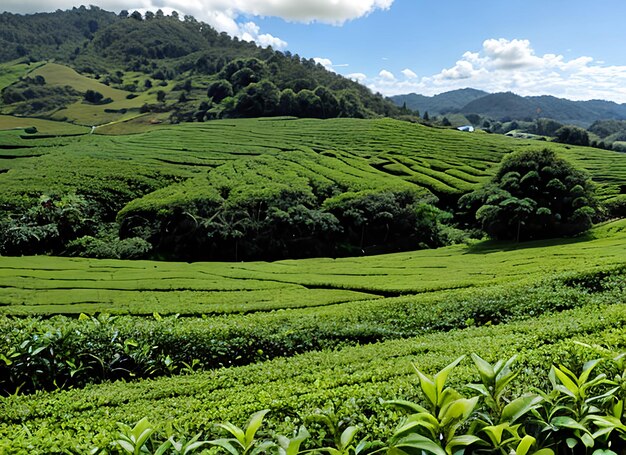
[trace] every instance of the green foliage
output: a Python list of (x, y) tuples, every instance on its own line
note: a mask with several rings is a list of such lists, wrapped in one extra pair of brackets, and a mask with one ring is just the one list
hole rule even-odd
[[(593, 293), (587, 292), (582, 279), (567, 281), (582, 283), (563, 285), (559, 280), (531, 286), (510, 286), (390, 299), (364, 301), (274, 313), (268, 312), (197, 319), (155, 316), (149, 319), (138, 317), (80, 316), (78, 320), (64, 317), (23, 319), (0, 318), (0, 352), (10, 352), (11, 363), (0, 367), (0, 377), (8, 378), (0, 386), (8, 392), (75, 386), (110, 379), (151, 377), (176, 374), (188, 370), (188, 365), (195, 365), (194, 369), (208, 369), (252, 363), (261, 360), (339, 346), (410, 337), (420, 334), (451, 331), (466, 327), (508, 323), (535, 315), (575, 308), (590, 307), (602, 302), (623, 303), (622, 273), (603, 271), (600, 290)], [(503, 390), (513, 378), (509, 375), (510, 363), (493, 366), (496, 377), (483, 379), (486, 389), (481, 389), (495, 416), (504, 413)], [(433, 382), (438, 387), (428, 394), (433, 412), (438, 413), (443, 405), (442, 378)], [(489, 368), (482, 368), (486, 375), (490, 377)], [(155, 309), (146, 307), (144, 315)], [(430, 384), (425, 379), (423, 388)], [(283, 294), (275, 293), (277, 299)]]
[(582, 128), (577, 127), (573, 126), (564, 126), (555, 131), (556, 141), (558, 142), (572, 145), (587, 146), (589, 145), (589, 136), (586, 130)]
[[(120, 382), (55, 393), (3, 398), (6, 412), (0, 418), (0, 442), (15, 452), (29, 445), (36, 447), (31, 453), (50, 453), (52, 446), (84, 453), (95, 445), (103, 447), (117, 437), (116, 422), (135, 421), (146, 415), (159, 426), (169, 422), (183, 429), (180, 433), (191, 434), (208, 429), (211, 421), (243, 422), (256, 408), (273, 409), (268, 427), (287, 435), (303, 421), (297, 415), (306, 415), (331, 402), (342, 403), (351, 398), (353, 404), (338, 406), (337, 413), (374, 439), (387, 439), (402, 416), (384, 413), (375, 397), (419, 399), (409, 369), (402, 366), (417, 361), (425, 374), (433, 374), (464, 353), (475, 352), (484, 359), (507, 358), (517, 352), (520, 374), (511, 386), (511, 393), (518, 394), (532, 386), (544, 388), (550, 384), (545, 372), (553, 361), (565, 364), (574, 372), (591, 354), (570, 343), (572, 339), (602, 344), (618, 350), (623, 346), (622, 328), (625, 316), (622, 305), (585, 308), (508, 324), (429, 334), (421, 337), (305, 354), (287, 359), (279, 359), (239, 368), (227, 368), (212, 372), (127, 384)], [(475, 371), (460, 365), (450, 380), (453, 388), (477, 379)], [(371, 418), (373, 414), (379, 414), (381, 420)], [(25, 427), (31, 431), (30, 436), (23, 432)]]
[(68, 195), (59, 198), (42, 195), (39, 199), (39, 203), (31, 208), (19, 217), (13, 218), (9, 217), (0, 223), (0, 254), (9, 255), (17, 255), (30, 254), (42, 252), (49, 253), (59, 252), (65, 244), (79, 236), (92, 232), (97, 224), (99, 215), (90, 202), (82, 196)]
[(491, 236), (497, 239), (507, 239), (524, 240), (576, 234), (589, 229), (596, 212), (594, 188), (587, 175), (577, 169), (548, 149), (540, 151), (528, 151), (511, 154), (505, 158), (492, 181), (480, 189), (461, 198), (459, 204), (473, 212), (484, 230)]
[(226, 98), (234, 95), (233, 88), (230, 82), (226, 80), (221, 79), (214, 82), (210, 84), (207, 90), (207, 96), (214, 102), (219, 103)]
[[(367, 252), (395, 251), (397, 246), (380, 243), (385, 236), (382, 230), (361, 248), (360, 235), (346, 232), (341, 235), (352, 236), (351, 245), (321, 251), (316, 248), (321, 230), (336, 235), (337, 223), (321, 209), (325, 200), (347, 192), (356, 193), (369, 190), (383, 195), (416, 191), (434, 206), (434, 200), (427, 197), (428, 191), (438, 197), (437, 207), (447, 210), (454, 208), (460, 195), (473, 189), (495, 172), (495, 165), (506, 153), (526, 147), (526, 143), (492, 135), (468, 135), (385, 119), (363, 121), (350, 119), (318, 120), (298, 120), (281, 118), (257, 120), (247, 119), (180, 125), (164, 128), (148, 125), (148, 119), (143, 117), (144, 127), (153, 131), (112, 138), (95, 134), (73, 137), (23, 139), (14, 131), (0, 133), (6, 146), (3, 163), (11, 171), (0, 174), (0, 208), (15, 219), (37, 204), (40, 194), (60, 195), (77, 194), (91, 201), (106, 223), (117, 218), (132, 229), (122, 231), (122, 238), (142, 237), (169, 257), (181, 259), (206, 258), (194, 242), (205, 242), (204, 230), (218, 231), (213, 238), (223, 245), (216, 257), (231, 260), (235, 257), (235, 243), (228, 232), (217, 228), (217, 217), (205, 226), (197, 226), (189, 213), (199, 222), (226, 207), (230, 213), (220, 213), (222, 226), (229, 219), (248, 225), (251, 206), (245, 207), (244, 200), (251, 204), (264, 200), (271, 202), (282, 189), (288, 188), (303, 197), (292, 198), (276, 213), (271, 214), (284, 230), (275, 246), (259, 244), (260, 249), (276, 252), (266, 256), (254, 252), (257, 246), (238, 248), (238, 258), (328, 255), (342, 255), (363, 249)], [(619, 182), (625, 177), (624, 166), (613, 152), (599, 150), (567, 149), (555, 144), (547, 144), (578, 164), (588, 168), (598, 183), (601, 198), (619, 194)], [(412, 247), (440, 244), (465, 237), (445, 226), (445, 213), (438, 220), (439, 239), (411, 241)], [(61, 134), (67, 125), (57, 121), (58, 129), (34, 120), (43, 134)], [(196, 113), (204, 117), (222, 108), (206, 104)], [(295, 93), (284, 89), (284, 98), (295, 102)], [(121, 124), (110, 128), (132, 128), (133, 124)], [(15, 120), (7, 125), (29, 126)], [(296, 229), (295, 238), (288, 237), (292, 229)], [(229, 98), (234, 110), (236, 98)]]
[[(305, 417), (307, 423), (321, 422), (327, 426), (333, 441), (333, 447), (321, 447), (319, 441), (312, 441), (315, 447), (309, 451), (327, 453), (331, 455), (347, 455), (370, 451), (373, 445), (382, 445), (375, 453), (385, 451), (388, 455), (417, 453), (435, 455), (451, 455), (461, 453), (492, 454), (545, 455), (576, 453), (594, 449), (594, 454), (616, 454), (622, 447), (623, 440), (608, 440), (612, 431), (617, 430), (623, 434), (625, 426), (621, 422), (623, 415), (623, 399), (618, 387), (603, 391), (602, 395), (590, 397), (586, 401), (595, 405), (585, 406), (583, 419), (579, 422), (568, 415), (578, 415), (568, 404), (555, 405), (555, 402), (582, 401), (587, 393), (611, 382), (604, 379), (604, 373), (589, 380), (590, 371), (602, 360), (594, 360), (586, 363), (579, 378), (565, 367), (551, 367), (552, 392), (540, 392), (541, 396), (527, 393), (513, 398), (500, 415), (488, 404), (482, 410), (484, 394), (465, 398), (460, 392), (446, 384), (448, 375), (464, 358), (460, 357), (431, 377), (417, 369), (421, 391), (429, 403), (430, 410), (418, 404), (402, 400), (382, 402), (409, 413), (400, 423), (385, 445), (380, 441), (368, 442), (366, 438), (356, 445), (355, 436), (361, 428), (351, 425), (341, 432), (336, 414), (330, 410)], [(195, 435), (185, 453), (193, 453), (207, 443), (216, 446), (232, 455), (263, 453), (277, 446), (280, 454), (301, 454), (300, 445), (312, 436), (305, 426), (301, 426), (296, 437), (291, 439), (281, 435), (271, 439), (257, 439), (256, 434), (270, 409), (252, 414), (246, 428), (240, 428), (230, 423), (218, 423), (217, 427), (228, 432), (233, 438), (208, 441), (198, 441), (200, 434)], [(120, 437), (112, 445), (122, 447), (127, 453), (166, 453), (172, 437), (153, 452), (146, 447), (155, 431), (144, 417), (132, 428), (120, 423)], [(472, 353), (485, 387), (492, 382), (503, 365), (511, 366), (512, 361), (499, 361), (494, 366)], [(543, 428), (537, 428), (537, 419), (544, 411), (551, 415), (551, 421)], [(497, 425), (488, 425), (482, 418), (489, 422), (498, 421)], [(618, 364), (623, 354), (615, 358)]]

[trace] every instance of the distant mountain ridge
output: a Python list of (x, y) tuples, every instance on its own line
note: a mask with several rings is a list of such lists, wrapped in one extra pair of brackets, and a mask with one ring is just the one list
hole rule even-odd
[(471, 114), (477, 114), (501, 121), (543, 118), (551, 118), (562, 123), (573, 124), (587, 127), (596, 121), (609, 119), (626, 120), (626, 105), (604, 100), (574, 101), (546, 95), (523, 97), (510, 92), (498, 93), (491, 94), (478, 90), (468, 88), (444, 93), (430, 97), (416, 94), (398, 95), (389, 98), (400, 107), (406, 102), (406, 107), (413, 110), (417, 110), (422, 114), (427, 111), (431, 115), (444, 115), (452, 113)]

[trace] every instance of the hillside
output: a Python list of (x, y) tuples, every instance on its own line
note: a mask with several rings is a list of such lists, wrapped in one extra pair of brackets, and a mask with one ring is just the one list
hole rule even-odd
[(404, 95), (391, 96), (390, 98), (397, 106), (403, 106), (406, 102), (406, 107), (414, 111), (419, 111), (422, 115), (427, 112), (431, 115), (443, 115), (458, 112), (470, 102), (488, 95), (488, 93), (480, 90), (466, 88), (443, 93), (432, 96), (426, 96), (413, 93)]
[(472, 89), (464, 89), (444, 93), (431, 97), (414, 94), (394, 96), (389, 98), (400, 107), (406, 102), (407, 107), (422, 112), (427, 111), (431, 114), (442, 115), (453, 113), (470, 114), (475, 114), (499, 121), (526, 120), (541, 118), (549, 118), (565, 124), (572, 124), (587, 127), (597, 120), (614, 119), (626, 119), (626, 105), (602, 100), (578, 101), (573, 101), (550, 96), (530, 96), (524, 97), (511, 93), (498, 93), (492, 94)]
[(171, 121), (202, 121), (215, 118), (290, 115), (319, 118), (388, 116), (401, 112), (392, 103), (359, 84), (327, 70), (312, 60), (266, 48), (233, 38), (187, 16), (182, 20), (177, 15), (167, 16), (160, 11), (143, 16), (124, 12), (117, 15), (94, 7), (30, 15), (0, 14), (0, 42), (3, 46), (0, 56), (1, 113), (59, 119), (90, 126), (122, 120), (144, 112), (166, 113), (165, 119)]
[[(50, 134), (24, 134), (23, 129), (0, 132), (3, 141), (0, 205), (5, 214), (0, 245), (4, 254), (14, 255), (42, 253), (104, 257), (149, 257), (192, 260), (242, 260), (296, 257), (361, 255), (439, 246), (463, 237), (446, 222), (447, 212), (458, 213), (457, 199), (489, 179), (505, 154), (530, 148), (549, 147), (592, 174), (602, 200), (614, 199), (624, 192), (626, 162), (623, 155), (611, 151), (511, 139), (502, 135), (466, 134), (455, 130), (437, 129), (390, 119), (239, 119), (175, 125), (154, 124), (151, 113), (141, 117), (95, 129), (95, 133), (53, 138), (53, 122), (38, 121), (37, 125)], [(67, 124), (56, 122), (62, 132)]]

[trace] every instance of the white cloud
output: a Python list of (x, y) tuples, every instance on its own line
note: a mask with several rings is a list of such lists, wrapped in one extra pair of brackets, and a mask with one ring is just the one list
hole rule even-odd
[[(289, 21), (309, 23), (318, 22), (340, 25), (347, 21), (363, 17), (377, 10), (385, 10), (390, 8), (394, 0), (192, 0), (92, 0), (88, 3), (105, 9), (117, 11), (124, 9), (129, 10), (149, 9), (154, 11), (158, 9), (173, 9), (185, 14), (190, 14), (201, 20), (215, 20), (215, 24), (221, 24), (232, 28), (232, 24), (228, 24), (228, 19), (233, 20), (242, 15), (279, 17)], [(63, 9), (81, 5), (81, 0), (34, 0), (30, 1), (16, 0), (3, 0), (0, 10), (22, 13), (30, 13), (40, 11), (54, 11), (59, 8)], [(219, 30), (228, 31), (226, 27)]]
[(326, 58), (316, 57), (312, 59), (317, 63), (320, 64), (326, 69), (329, 71), (335, 71), (333, 68), (333, 64), (331, 60)]
[(239, 30), (237, 36), (246, 41), (253, 41), (264, 47), (271, 46), (275, 49), (282, 49), (286, 47), (288, 43), (281, 39), (273, 36), (270, 34), (261, 34), (259, 26), (253, 22), (249, 22), (239, 25)]
[[(106, 9), (118, 12), (123, 9), (131, 11), (136, 10), (143, 12), (149, 10), (154, 11), (161, 9), (167, 14), (174, 10), (184, 15), (190, 15), (211, 25), (219, 31), (223, 31), (247, 41), (254, 41), (261, 46), (281, 49), (287, 47), (287, 42), (270, 34), (260, 33), (259, 27), (252, 22), (241, 23), (237, 20), (243, 16), (265, 16), (279, 17), (289, 21), (308, 23), (319, 22), (337, 25), (365, 16), (376, 10), (385, 10), (391, 7), (394, 0), (192, 0), (91, 0), (87, 3)], [(78, 0), (2, 0), (0, 11), (8, 11), (18, 13), (28, 13), (50, 11), (70, 8), (85, 3)]]
[(367, 75), (363, 73), (351, 73), (344, 76), (350, 79), (354, 80), (358, 82), (363, 82), (368, 79)]
[(416, 73), (411, 70), (407, 68), (401, 71), (401, 72), (406, 78), (410, 79), (414, 79), (418, 77)]
[(608, 66), (588, 56), (567, 59), (562, 55), (549, 54), (537, 55), (528, 40), (487, 39), (479, 51), (466, 51), (454, 65), (430, 76), (419, 78), (411, 78), (403, 71), (407, 79), (399, 80), (389, 77), (388, 71), (379, 73), (378, 77), (363, 80), (372, 90), (388, 95), (415, 92), (427, 95), (431, 95), (455, 89), (470, 87), (492, 92), (510, 91), (524, 96), (535, 95), (551, 95), (575, 100), (604, 99), (626, 103), (626, 66)]
[(387, 70), (384, 69), (379, 72), (379, 77), (384, 80), (389, 81), (394, 81), (396, 80), (394, 74)]

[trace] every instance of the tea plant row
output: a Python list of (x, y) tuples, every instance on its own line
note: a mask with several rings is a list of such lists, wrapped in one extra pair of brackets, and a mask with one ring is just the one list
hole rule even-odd
[(425, 333), (442, 332), (478, 325), (499, 324), (543, 314), (604, 303), (619, 304), (625, 301), (623, 269), (610, 269), (605, 271), (569, 276), (533, 285), (505, 286), (444, 292), (426, 295), (348, 303), (317, 308), (195, 319), (154, 316), (154, 318), (98, 316), (94, 317), (83, 315), (78, 320), (65, 317), (17, 319), (6, 317), (0, 319), (0, 386), (5, 394), (81, 386), (91, 382), (161, 376), (252, 363), (277, 357), (287, 357), (303, 352), (414, 336)]
[[(203, 438), (220, 437), (210, 422), (227, 420), (241, 425), (257, 409), (272, 409), (267, 429), (288, 435), (302, 424), (304, 416), (334, 403), (339, 417), (375, 439), (387, 440), (404, 414), (384, 411), (377, 398), (412, 400), (421, 400), (411, 372), (410, 362), (415, 362), (425, 374), (433, 374), (461, 355), (473, 352), (490, 362), (517, 354), (519, 375), (509, 384), (510, 396), (516, 396), (533, 387), (544, 387), (548, 384), (547, 369), (553, 363), (561, 364), (572, 370), (579, 369), (584, 362), (598, 356), (597, 352), (571, 343), (575, 340), (593, 344), (600, 344), (615, 351), (624, 350), (623, 326), (626, 322), (626, 306), (599, 304), (496, 326), (484, 326), (423, 335), (419, 337), (303, 354), (289, 358), (280, 358), (251, 365), (131, 383), (119, 382), (91, 386), (81, 389), (1, 398), (4, 411), (0, 419), (0, 446), (14, 452), (29, 450), (33, 453), (86, 453), (94, 447), (105, 447), (118, 438), (116, 421), (133, 424), (147, 415), (159, 430), (155, 438), (165, 439), (175, 433), (190, 436), (203, 431)], [(453, 387), (478, 380), (475, 371), (464, 364), (458, 366), (451, 383)], [(617, 373), (613, 367), (601, 366), (612, 377)]]

